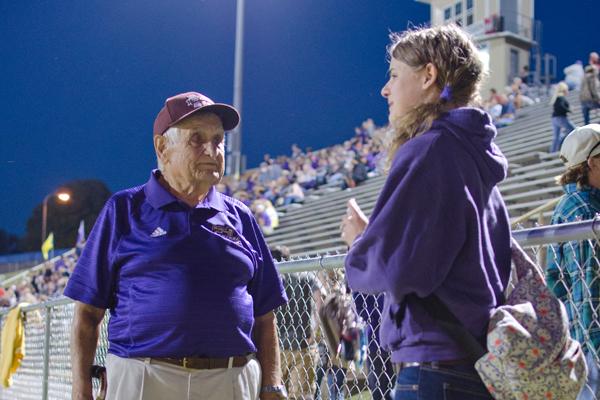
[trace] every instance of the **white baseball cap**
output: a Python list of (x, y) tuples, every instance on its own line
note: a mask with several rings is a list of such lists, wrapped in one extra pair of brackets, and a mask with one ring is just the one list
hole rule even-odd
[(573, 167), (586, 161), (591, 157), (600, 154), (600, 124), (589, 124), (578, 128), (577, 128), (567, 135), (562, 144), (560, 151), (560, 157), (565, 163), (567, 167)]

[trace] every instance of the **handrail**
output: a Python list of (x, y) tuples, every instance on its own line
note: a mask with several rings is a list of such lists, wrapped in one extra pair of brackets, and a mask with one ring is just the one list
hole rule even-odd
[(325, 255), (309, 258), (302, 258), (294, 259), (277, 263), (276, 264), (278, 271), (283, 274), (288, 273), (319, 270), (340, 268), (344, 266), (344, 261), (347, 254), (337, 254), (335, 255)]
[(512, 235), (521, 246), (526, 247), (544, 245), (555, 243), (560, 243), (572, 241), (578, 241), (588, 239), (598, 239), (600, 235), (600, 214), (597, 214), (593, 219), (584, 221), (552, 225), (514, 231)]
[(557, 197), (538, 207), (522, 215), (511, 222), (511, 227), (514, 228), (519, 224), (529, 219), (533, 216), (541, 213), (547, 210), (552, 208), (559, 202), (562, 197)]

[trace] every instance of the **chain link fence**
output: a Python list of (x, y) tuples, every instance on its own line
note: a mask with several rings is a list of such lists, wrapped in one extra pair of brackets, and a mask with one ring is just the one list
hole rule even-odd
[[(394, 382), (393, 369), (387, 353), (379, 347), (377, 339), (382, 301), (382, 296), (353, 295), (356, 308), (367, 325), (369, 350), (367, 362), (361, 367), (340, 362), (326, 347), (315, 311), (329, 292), (345, 289), (343, 266), (344, 255), (299, 259), (278, 263), (290, 302), (276, 311), (280, 343), (283, 378), (292, 399), (390, 399)], [(572, 334), (591, 350), (597, 364), (599, 360), (595, 352), (600, 336), (599, 292), (600, 288), (600, 264), (597, 256), (600, 242), (596, 239), (595, 220), (560, 226), (536, 228), (514, 232), (514, 237), (546, 266), (546, 259), (568, 266), (556, 271), (557, 282), (569, 288), (562, 298), (569, 310)], [(0, 399), (70, 399), (71, 375), (69, 348), (74, 305), (69, 299), (64, 298), (41, 304), (24, 307), (25, 343), (25, 356), (21, 366), (13, 376), (13, 385), (7, 389), (0, 389)], [(108, 347), (106, 318), (102, 325), (95, 363), (103, 365)], [(0, 316), (2, 323), (7, 312), (1, 312)], [(551, 245), (557, 241), (562, 245)]]

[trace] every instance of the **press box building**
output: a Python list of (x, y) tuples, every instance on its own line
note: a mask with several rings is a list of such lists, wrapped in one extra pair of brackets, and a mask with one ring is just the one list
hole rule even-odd
[(472, 35), (480, 50), (483, 61), (489, 72), (489, 76), (482, 89), (482, 95), (487, 96), (488, 90), (493, 87), (500, 90), (508, 85), (515, 76), (519, 76), (524, 66), (530, 67), (530, 54), (537, 49), (536, 34), (536, 25), (534, 17), (534, 0), (415, 0), (430, 5), (431, 26), (454, 22), (461, 26)]

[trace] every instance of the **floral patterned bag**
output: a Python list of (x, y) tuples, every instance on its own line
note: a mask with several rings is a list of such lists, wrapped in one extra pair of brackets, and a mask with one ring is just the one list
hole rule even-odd
[(562, 400), (575, 399), (586, 381), (587, 369), (583, 352), (579, 343), (570, 338), (568, 327), (569, 323), (565, 307), (546, 286), (541, 270), (520, 247), (516, 241), (512, 239), (512, 258), (515, 268), (517, 283), (507, 298), (506, 303), (495, 310), (490, 319), (487, 341), (487, 353), (476, 362), (475, 367), (492, 396), (497, 400), (519, 399), (558, 399)]

